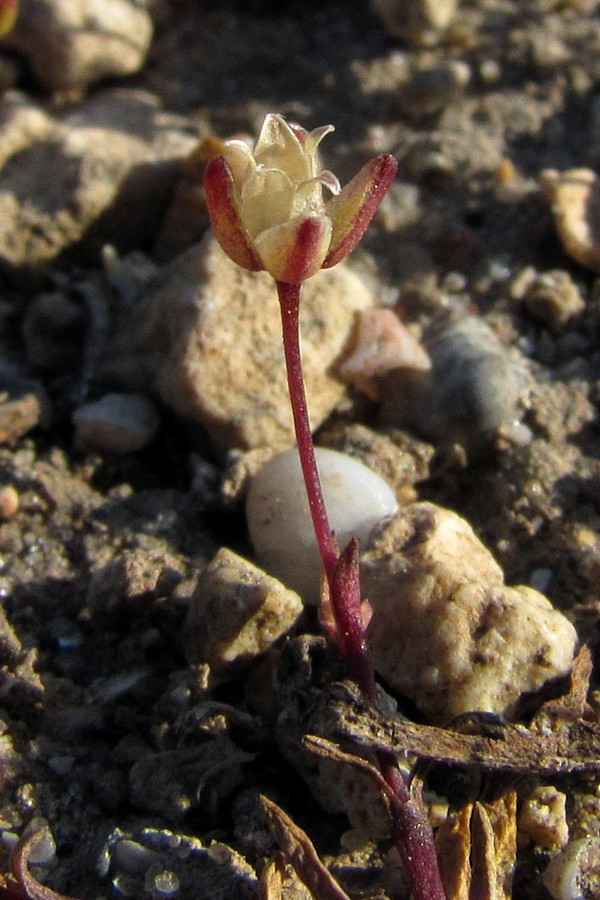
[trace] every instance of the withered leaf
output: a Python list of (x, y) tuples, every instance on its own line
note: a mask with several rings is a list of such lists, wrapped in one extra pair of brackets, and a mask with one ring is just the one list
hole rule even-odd
[(276, 804), (262, 794), (260, 802), (270, 828), (286, 857), (291, 863), (299, 878), (319, 900), (351, 900), (337, 883), (319, 858), (314, 846), (304, 831)]
[(461, 809), (449, 813), (447, 820), (440, 826), (436, 839), (436, 847), (443, 881), (447, 896), (453, 900), (509, 900), (512, 896), (512, 880), (516, 856), (516, 791), (509, 790), (490, 803), (478, 802), (465, 804)]
[(350, 742), (366, 750), (390, 751), (397, 755), (415, 756), (422, 759), (461, 765), (476, 765), (488, 770), (519, 773), (536, 772), (547, 775), (600, 770), (600, 724), (581, 720), (573, 723), (565, 723), (553, 729), (535, 730), (498, 721), (490, 734), (464, 734), (448, 729), (416, 723), (403, 718), (382, 714), (367, 704), (352, 684), (344, 682), (330, 686), (311, 716), (309, 727), (311, 732), (324, 735), (331, 741)]

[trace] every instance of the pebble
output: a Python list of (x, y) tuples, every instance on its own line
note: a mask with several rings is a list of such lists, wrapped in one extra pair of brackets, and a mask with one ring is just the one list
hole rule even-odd
[(25, 94), (15, 90), (8, 90), (0, 96), (0, 115), (2, 122), (2, 128), (0, 132), (0, 169), (4, 166), (7, 160), (39, 140), (45, 138), (54, 127), (54, 122), (45, 110), (31, 101)]
[(471, 69), (465, 62), (452, 60), (439, 65), (415, 70), (407, 83), (400, 87), (397, 93), (396, 102), (401, 113), (410, 117), (419, 119), (434, 115), (440, 112), (448, 105), (462, 96), (465, 88), (471, 79)]
[(19, 508), (20, 499), (19, 494), (13, 485), (4, 485), (0, 487), (0, 519), (8, 519), (15, 515)]
[(430, 358), (417, 339), (402, 323), (393, 310), (385, 308), (361, 310), (357, 315), (356, 332), (352, 352), (338, 367), (337, 371), (341, 378), (353, 384), (373, 399), (378, 399), (379, 393), (375, 378), (395, 369), (406, 368), (425, 371), (431, 368)]
[(137, 452), (149, 446), (156, 436), (160, 423), (160, 419), (155, 406), (149, 398), (136, 394), (121, 394), (111, 393), (105, 395), (98, 400), (79, 407), (73, 414), (73, 421), (75, 428), (75, 447), (81, 451), (91, 451), (120, 455)]
[(565, 251), (570, 257), (583, 266), (600, 273), (600, 179), (592, 169), (578, 168), (560, 172), (553, 169), (542, 170), (539, 177), (540, 185), (550, 204), (557, 232)]
[(555, 852), (567, 844), (569, 837), (569, 831), (566, 815), (566, 795), (551, 785), (539, 785), (526, 797), (521, 806), (518, 822), (518, 828), (520, 835), (526, 835), (535, 846), (547, 851)]
[(112, 863), (118, 871), (130, 873), (146, 872), (148, 868), (159, 860), (159, 855), (153, 850), (135, 841), (128, 839), (121, 839), (114, 846), (112, 857)]
[(445, 30), (450, 24), (458, 4), (458, 0), (372, 0), (371, 4), (374, 12), (382, 21), (389, 34), (400, 39), (407, 39), (417, 44), (431, 45), (437, 43)]
[(430, 503), (415, 503), (401, 509), (396, 516), (374, 532), (361, 559), (362, 587), (374, 610), (369, 629), (369, 642), (377, 671), (391, 687), (412, 700), (425, 715), (443, 723), (455, 716), (475, 710), (510, 716), (522, 692), (538, 690), (548, 679), (566, 674), (571, 666), (577, 638), (574, 627), (542, 594), (527, 586), (505, 587), (502, 570), (466, 521), (453, 512)]
[(20, 438), (39, 425), (43, 425), (47, 417), (49, 403), (42, 390), (29, 390), (25, 388), (23, 392), (19, 391), (17, 396), (0, 395), (0, 444), (13, 444)]
[(145, 4), (123, 0), (78, 0), (77, 4), (69, 0), (46, 0), (25, 4), (11, 32), (1, 42), (24, 57), (40, 86), (49, 92), (81, 90), (101, 79), (132, 74), (139, 70), (144, 63), (152, 36), (152, 22)]
[[(209, 232), (206, 239), (160, 270), (159, 275), (141, 296), (116, 339), (105, 374), (126, 390), (145, 391), (152, 383), (164, 403), (186, 421), (204, 426), (217, 452), (224, 455), (233, 448), (246, 449), (265, 446), (280, 450), (295, 443), (284, 362), (279, 306), (273, 280), (266, 272), (250, 273), (231, 262)], [(356, 275), (342, 265), (318, 273), (303, 285), (300, 310), (303, 365), (312, 428), (316, 428), (328, 417), (344, 394), (347, 387), (330, 371), (348, 345), (356, 312), (374, 304), (373, 295)]]
[(432, 362), (431, 372), (409, 373), (405, 371), (390, 373), (381, 385), (381, 422), (386, 425), (411, 428), (421, 437), (444, 444), (458, 443), (473, 454), (484, 449), (498, 429), (515, 421), (524, 373), (490, 327), (482, 320), (474, 316), (467, 316), (435, 326), (422, 340)]
[(597, 897), (600, 892), (600, 838), (594, 837), (589, 837), (573, 841), (563, 850), (552, 858), (542, 877), (543, 883), (554, 900), (586, 900), (586, 898)]
[(226, 548), (222, 548), (201, 574), (191, 598), (190, 605), (182, 636), (187, 661), (191, 664), (208, 663), (211, 668), (211, 675), (221, 680), (239, 675), (294, 626), (303, 609), (302, 601), (297, 594), (251, 563)]
[[(295, 590), (309, 603), (318, 602), (321, 566), (297, 450), (293, 448), (276, 455), (253, 477), (248, 493), (246, 513), (250, 537), (257, 556), (266, 570)], [(397, 511), (397, 502), (394, 492), (384, 480), (360, 462), (344, 454), (324, 448), (316, 448), (316, 456), (328, 515), (340, 548), (344, 548), (353, 535), (359, 542), (365, 541), (373, 527)]]
[(0, 255), (6, 267), (22, 276), (37, 275), (63, 252), (77, 244), (79, 253), (96, 259), (105, 243), (113, 243), (122, 251), (146, 245), (151, 241), (160, 222), (176, 178), (178, 160), (188, 152), (195, 141), (186, 119), (161, 111), (157, 99), (150, 93), (130, 88), (114, 88), (110, 90), (99, 90), (76, 107), (69, 107), (49, 120), (34, 108), (14, 109), (15, 135), (0, 139), (0, 161), (5, 140), (7, 153), (15, 154), (21, 143), (21, 152), (0, 170), (0, 214), (5, 225), (0, 232)]
[(585, 308), (585, 302), (580, 290), (568, 272), (561, 270), (552, 270), (538, 274), (533, 270), (532, 277), (523, 289), (522, 300), (531, 315), (536, 319), (546, 325), (554, 332), (558, 332), (572, 319), (583, 312)]

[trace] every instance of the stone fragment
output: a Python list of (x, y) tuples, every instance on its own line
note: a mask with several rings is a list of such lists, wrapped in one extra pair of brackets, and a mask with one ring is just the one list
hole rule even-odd
[[(186, 421), (203, 425), (217, 450), (222, 453), (230, 449), (269, 446), (279, 449), (295, 443), (282, 347), (280, 315), (273, 279), (264, 272), (253, 273), (236, 266), (223, 252), (212, 235), (163, 268), (138, 301), (130, 317), (122, 324), (106, 374), (127, 390), (145, 390), (153, 382), (162, 400)], [(312, 425), (316, 429), (332, 411), (346, 388), (330, 371), (349, 340), (355, 312), (373, 304), (373, 297), (358, 278), (341, 264), (309, 279), (303, 286), (300, 311), (304, 372)]]
[[(157, 100), (148, 93), (131, 89), (114, 89), (100, 92), (74, 109), (70, 108), (44, 133), (45, 121), (35, 122), (35, 111), (27, 110), (20, 115), (34, 120), (30, 128), (43, 131), (37, 141), (28, 146), (29, 136), (18, 134), (6, 143), (5, 156), (12, 155), (0, 172), (0, 214), (4, 223), (0, 234), (0, 260), (5, 267), (38, 272), (76, 244), (81, 255), (97, 257), (105, 243), (113, 243), (121, 250), (149, 243), (159, 225), (175, 179), (178, 159), (188, 152), (194, 140), (183, 120), (160, 111)], [(26, 147), (14, 157), (20, 140)]]
[(594, 170), (579, 168), (560, 172), (553, 169), (542, 170), (539, 177), (541, 187), (551, 206), (558, 235), (567, 254), (580, 264), (596, 272), (600, 272), (600, 179)]
[(0, 519), (8, 519), (15, 515), (19, 509), (20, 501), (19, 494), (13, 485), (8, 484), (0, 487)]
[(304, 608), (298, 595), (246, 560), (226, 548), (222, 548), (200, 576), (192, 597), (183, 633), (183, 642), (187, 660), (191, 664), (206, 662), (210, 665), (213, 676), (230, 678), (248, 667), (276, 641), (292, 628)]
[(40, 107), (19, 91), (10, 90), (0, 96), (0, 168), (2, 168), (7, 160), (36, 141), (44, 138), (54, 128), (54, 123), (51, 117)]
[(594, 837), (589, 837), (573, 841), (563, 850), (552, 858), (542, 877), (543, 883), (553, 900), (582, 900), (589, 897), (598, 897), (600, 890), (600, 838)]
[(105, 395), (98, 400), (81, 406), (74, 412), (72, 417), (75, 428), (75, 445), (78, 450), (90, 450), (119, 455), (137, 452), (150, 445), (156, 436), (160, 421), (156, 408), (152, 401), (143, 395), (110, 393)]
[(168, 596), (184, 577), (182, 563), (178, 558), (166, 555), (163, 551), (135, 548), (92, 572), (86, 598), (86, 615), (103, 622), (110, 618), (123, 618), (129, 616), (139, 616), (150, 608), (158, 599)]
[(39, 425), (44, 423), (48, 413), (48, 400), (42, 388), (37, 389), (33, 384), (29, 388), (25, 382), (22, 389), (16, 388), (10, 391), (9, 395), (0, 392), (0, 444), (13, 444), (21, 437)]
[(3, 44), (21, 54), (43, 89), (51, 92), (80, 90), (101, 79), (132, 74), (140, 69), (144, 62), (152, 36), (152, 22), (146, 5), (128, 0), (19, 0), (19, 14), (14, 28), (3, 40)]
[[(252, 478), (247, 499), (247, 519), (251, 539), (258, 558), (269, 572), (300, 593), (306, 602), (318, 602), (322, 566), (314, 531), (297, 449), (293, 448), (275, 456)], [(398, 504), (393, 491), (383, 479), (358, 460), (337, 451), (317, 447), (316, 454), (322, 488), (330, 523), (340, 547), (344, 548), (353, 536), (361, 543), (382, 519), (395, 513)]]
[(535, 845), (544, 850), (555, 852), (567, 844), (569, 837), (569, 830), (566, 817), (566, 795), (551, 785), (539, 785), (523, 801), (519, 815), (518, 828), (521, 835), (525, 836)]
[(553, 332), (559, 331), (573, 318), (583, 312), (585, 308), (585, 303), (580, 290), (567, 271), (561, 270), (551, 270), (534, 276), (524, 290), (523, 301), (531, 315), (541, 322), (548, 325)]
[(448, 105), (461, 97), (471, 78), (471, 70), (467, 64), (459, 60), (452, 60), (438, 65), (415, 70), (408, 82), (399, 88), (396, 100), (400, 112), (412, 118), (418, 119), (438, 114)]
[(372, 535), (370, 545), (361, 558), (363, 595), (374, 608), (369, 630), (369, 641), (377, 671), (396, 690), (410, 698), (430, 719), (443, 722), (472, 709), (511, 716), (522, 693), (537, 690), (549, 679), (567, 674), (572, 663), (577, 637), (572, 624), (541, 594), (527, 586), (506, 587), (501, 569), (467, 523), (455, 513), (428, 503), (418, 503), (405, 507)]
[(400, 367), (424, 371), (431, 369), (431, 361), (415, 335), (403, 325), (393, 310), (386, 308), (365, 309), (358, 313), (352, 352), (337, 369), (339, 375), (375, 400), (379, 399), (379, 393), (375, 378)]
[(414, 43), (429, 45), (437, 43), (445, 29), (449, 26), (458, 5), (458, 0), (372, 0), (372, 8), (375, 13), (383, 22), (387, 30), (392, 36), (402, 39), (407, 39)]

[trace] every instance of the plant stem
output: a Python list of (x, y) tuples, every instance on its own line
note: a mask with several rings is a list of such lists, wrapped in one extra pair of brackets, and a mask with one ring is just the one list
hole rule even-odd
[[(290, 398), (298, 450), (315, 534), (326, 575), (340, 653), (365, 697), (376, 707), (380, 707), (373, 667), (368, 648), (366, 630), (362, 616), (357, 550), (354, 541), (340, 554), (330, 526), (322, 491), (310, 425), (303, 378), (299, 337), (299, 318), (300, 284), (277, 283), (282, 322), (283, 340)], [(381, 773), (391, 791), (392, 834), (411, 884), (413, 900), (446, 900), (436, 857), (432, 829), (419, 792), (411, 792), (398, 768), (393, 753), (381, 752), (377, 756)]]
[(303, 378), (299, 340), (299, 315), (300, 285), (277, 282), (277, 286), (281, 311), (284, 349), (293, 419), (301, 466), (304, 478), (314, 530), (328, 581), (332, 581), (338, 559), (338, 549), (329, 522), (322, 491), (310, 425)]

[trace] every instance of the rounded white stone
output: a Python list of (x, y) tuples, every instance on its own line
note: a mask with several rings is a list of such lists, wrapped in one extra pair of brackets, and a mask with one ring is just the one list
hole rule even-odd
[[(247, 500), (247, 518), (250, 535), (257, 557), (267, 571), (295, 590), (308, 602), (318, 602), (321, 566), (297, 450), (293, 448), (276, 455), (252, 479)], [(382, 478), (360, 462), (344, 454), (325, 448), (316, 448), (316, 456), (329, 520), (341, 549), (354, 537), (362, 543), (375, 526), (388, 516), (394, 515), (398, 508), (394, 492)]]

